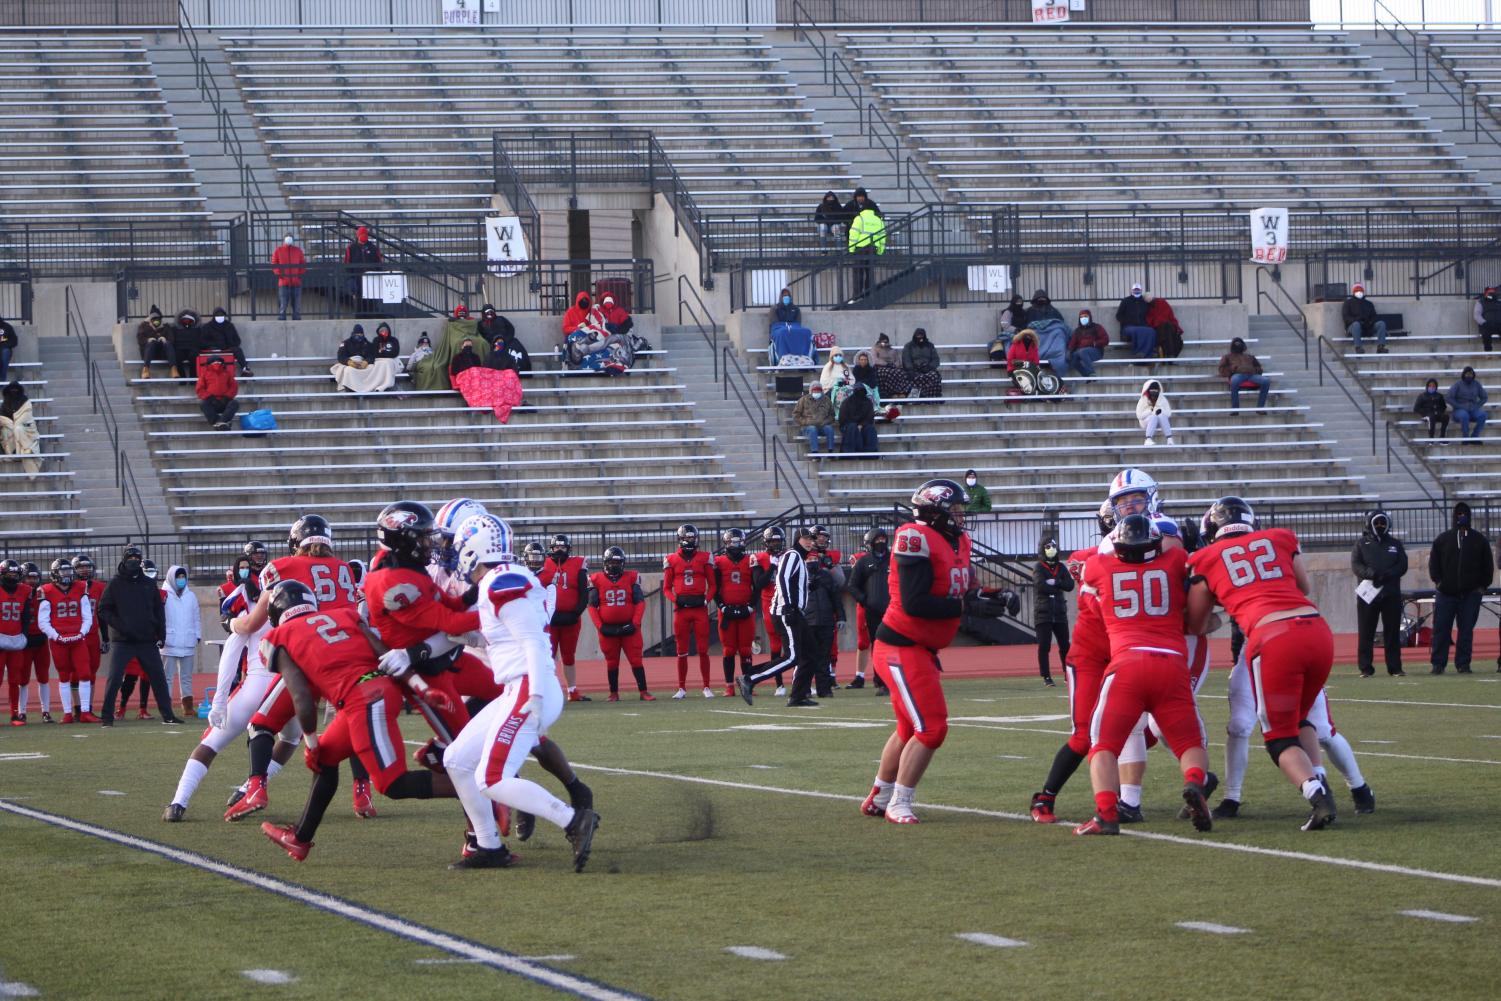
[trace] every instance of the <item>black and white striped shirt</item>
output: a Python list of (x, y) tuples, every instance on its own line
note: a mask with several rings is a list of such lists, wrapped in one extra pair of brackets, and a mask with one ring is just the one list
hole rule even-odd
[(780, 617), (789, 606), (800, 612), (806, 611), (808, 600), (808, 576), (804, 553), (795, 545), (787, 548), (777, 562), (774, 596), (770, 612)]

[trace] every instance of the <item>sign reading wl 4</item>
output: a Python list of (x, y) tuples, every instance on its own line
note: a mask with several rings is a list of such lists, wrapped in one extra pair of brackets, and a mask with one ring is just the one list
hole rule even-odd
[(1252, 261), (1258, 264), (1283, 264), (1287, 260), (1289, 225), (1289, 210), (1285, 208), (1257, 208), (1250, 213)]
[(512, 276), (525, 270), (524, 266), (529, 259), (524, 232), (518, 217), (512, 216), (485, 217), (486, 253), (489, 271), (502, 276)]
[(1032, 0), (1032, 19), (1034, 23), (1060, 23), (1069, 21), (1070, 11), (1070, 5), (1067, 0)]

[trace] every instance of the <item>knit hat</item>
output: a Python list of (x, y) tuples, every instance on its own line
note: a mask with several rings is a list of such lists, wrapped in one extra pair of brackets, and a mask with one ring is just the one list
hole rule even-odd
[(1365, 288), (1361, 283), (1355, 283), (1352, 288), (1352, 292), (1364, 292)]

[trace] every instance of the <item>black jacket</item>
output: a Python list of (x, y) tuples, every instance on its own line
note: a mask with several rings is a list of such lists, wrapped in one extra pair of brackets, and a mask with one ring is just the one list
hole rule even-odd
[(518, 337), (512, 336), (495, 340), (491, 344), (491, 351), (486, 362), (489, 367), (497, 369), (509, 369), (524, 373), (532, 371), (532, 363), (529, 353)]
[(878, 621), (882, 617), (890, 602), (888, 575), (891, 555), (889, 549), (879, 556), (869, 552), (860, 554), (853, 562), (848, 579), (847, 588), (857, 605), (863, 608), (868, 619), (873, 618)]
[(1148, 307), (1145, 297), (1137, 297), (1128, 295), (1121, 300), (1116, 311), (1116, 318), (1120, 327), (1133, 326), (1145, 326)]
[(241, 338), (233, 322), (227, 319), (223, 324), (217, 324), (212, 317), (197, 327), (200, 333), (200, 350), (232, 350), (242, 346)]
[(401, 349), (399, 340), (393, 335), (384, 338), (378, 337), (372, 342), (376, 358), (384, 358), (397, 359), (401, 357)]
[(1359, 321), (1364, 328), (1374, 323), (1377, 317), (1376, 307), (1369, 299), (1359, 299), (1352, 295), (1345, 300), (1342, 309), (1342, 321), (1345, 327), (1349, 327), (1353, 323)]
[(1447, 402), (1442, 391), (1429, 394), (1426, 390), (1418, 396), (1414, 405), (1413, 412), (1418, 415), (1427, 418), (1442, 421), (1446, 416), (1448, 409)]
[(101, 598), (98, 615), (101, 626), (101, 640), (128, 643), (164, 643), (166, 638), (165, 609), (159, 586), (138, 569), (130, 577), (123, 561), (118, 565), (116, 574), (108, 583)]
[(846, 396), (841, 405), (838, 416), (838, 421), (840, 425), (854, 424), (863, 427), (873, 423), (875, 415), (874, 405), (867, 391), (853, 391)]
[(1060, 622), (1068, 622), (1066, 593), (1074, 590), (1074, 580), (1066, 565), (1061, 560), (1050, 562), (1040, 558), (1034, 568), (1033, 573), (1035, 593), (1034, 624), (1038, 626)]
[(1379, 536), (1368, 527), (1353, 547), (1351, 555), (1352, 570), (1358, 580), (1368, 580), (1382, 587), (1382, 597), (1400, 593), (1402, 576), (1408, 571), (1409, 561), (1402, 542), (1389, 531)]
[(4, 320), (0, 320), (0, 348), (16, 348), (19, 344), (19, 339), (13, 326)]
[(1454, 511), (1455, 527), (1439, 535), (1433, 544), (1429, 559), (1429, 573), (1438, 592), (1451, 596), (1461, 596), (1475, 590), (1489, 587), (1494, 577), (1494, 564), (1488, 540), (1482, 533), (1472, 528), (1458, 525), (1461, 513), (1467, 522), (1470, 514), (1468, 505), (1461, 501), (1456, 503)]
[(360, 357), (368, 362), (374, 358), (374, 348), (371, 342), (362, 334), (352, 334), (342, 342), (337, 356), (338, 362), (347, 364), (353, 357)]
[(824, 566), (821, 560), (807, 563), (809, 573), (808, 584), (808, 603), (804, 611), (807, 624), (812, 629), (833, 629), (836, 623), (844, 619), (843, 605), (840, 599), (840, 588), (837, 580), (830, 568)]

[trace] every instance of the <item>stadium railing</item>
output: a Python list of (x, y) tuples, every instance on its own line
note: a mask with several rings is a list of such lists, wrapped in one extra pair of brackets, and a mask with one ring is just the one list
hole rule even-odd
[(16, 268), (0, 268), (0, 318), (13, 319), (28, 323), (33, 321), (33, 296), (32, 275), (28, 269)]
[[(777, 0), (777, 19), (780, 24), (792, 24), (799, 6), (825, 24), (875, 23), (880, 24), (924, 23), (929, 24), (1006, 23), (1032, 24), (1032, 0)], [(1124, 0), (1092, 0), (1080, 10), (1070, 10), (1070, 22), (1292, 22), (1306, 25), (1310, 19), (1309, 0)], [(1054, 29), (1068, 25), (1049, 25)]]

